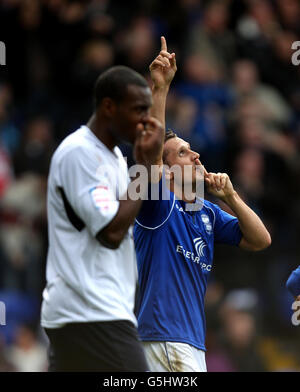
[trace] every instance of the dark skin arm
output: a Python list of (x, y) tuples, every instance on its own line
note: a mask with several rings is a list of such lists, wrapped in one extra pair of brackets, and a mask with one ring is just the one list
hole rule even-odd
[(119, 205), (119, 209), (117, 214), (113, 220), (103, 229), (98, 233), (96, 237), (101, 244), (106, 247), (112, 249), (117, 249), (127, 233), (129, 228), (133, 223), (141, 207), (142, 203), (141, 199), (134, 201), (129, 199), (127, 200), (121, 200)]

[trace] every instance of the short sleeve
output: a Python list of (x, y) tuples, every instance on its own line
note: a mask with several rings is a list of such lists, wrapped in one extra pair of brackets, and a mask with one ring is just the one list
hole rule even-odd
[(116, 190), (112, 180), (112, 175), (107, 173), (114, 169), (103, 160), (99, 161), (93, 152), (85, 148), (79, 147), (69, 152), (65, 155), (60, 163), (60, 178), (61, 186), (69, 203), (75, 212), (85, 224), (94, 236), (112, 220), (118, 211), (119, 206), (119, 202), (116, 198)]
[(287, 281), (286, 286), (293, 296), (296, 297), (300, 295), (300, 265), (297, 269), (292, 272)]
[(224, 211), (218, 206), (214, 204), (215, 222), (214, 228), (215, 242), (220, 243), (238, 246), (240, 242), (242, 237), (242, 233), (239, 226), (238, 219), (230, 214)]
[(136, 219), (136, 223), (141, 226), (145, 228), (151, 229), (155, 229), (163, 225), (167, 220), (171, 213), (175, 200), (175, 196), (167, 187), (165, 179), (164, 172), (163, 172), (161, 180), (157, 183), (149, 183), (147, 200), (144, 200), (140, 211)]

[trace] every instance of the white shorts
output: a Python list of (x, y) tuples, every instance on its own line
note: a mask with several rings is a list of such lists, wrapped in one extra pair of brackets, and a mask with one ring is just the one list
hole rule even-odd
[(173, 342), (168, 342), (144, 341), (143, 344), (147, 361), (151, 372), (205, 372), (207, 371), (205, 359), (205, 352), (190, 345), (185, 343)]

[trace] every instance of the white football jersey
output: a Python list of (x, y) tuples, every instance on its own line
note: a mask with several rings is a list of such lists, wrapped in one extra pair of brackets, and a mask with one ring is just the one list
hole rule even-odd
[(43, 296), (41, 319), (42, 326), (48, 328), (57, 328), (72, 322), (83, 322), (125, 320), (132, 321), (136, 326), (136, 319), (133, 312), (137, 277), (136, 259), (132, 231), (132, 226), (118, 248), (114, 250), (102, 246), (96, 238), (97, 233), (113, 219), (119, 208), (119, 197), (126, 192), (129, 181), (127, 164), (119, 148), (115, 146), (114, 151), (109, 150), (94, 134), (88, 127), (84, 126), (65, 138), (53, 155), (49, 174), (47, 204), (49, 239), (46, 273), (47, 283)]

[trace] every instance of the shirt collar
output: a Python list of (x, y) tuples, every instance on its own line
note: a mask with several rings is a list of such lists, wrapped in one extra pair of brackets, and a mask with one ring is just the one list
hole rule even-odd
[(186, 209), (186, 206), (190, 204), (198, 204), (203, 206), (204, 204), (204, 199), (196, 197), (195, 202), (193, 203), (189, 203), (182, 200), (176, 198), (186, 213), (187, 212), (195, 212), (198, 210), (194, 211), (196, 210), (190, 210)]
[(85, 130), (87, 136), (94, 141), (96, 145), (101, 148), (104, 149), (110, 153), (116, 158), (118, 158), (118, 154), (116, 152), (116, 147), (117, 149), (116, 145), (113, 150), (111, 150), (96, 136), (88, 126), (84, 125), (83, 124), (80, 128)]

